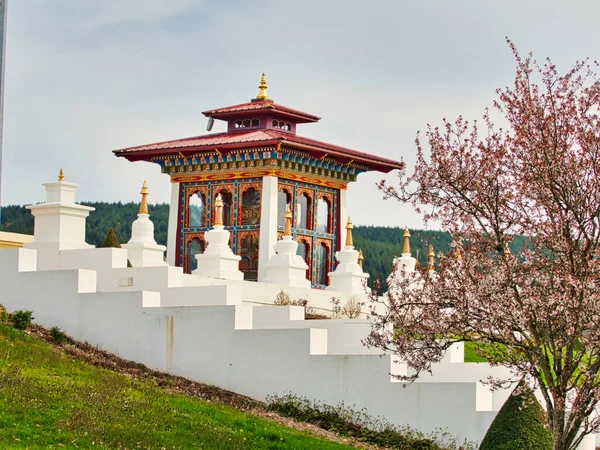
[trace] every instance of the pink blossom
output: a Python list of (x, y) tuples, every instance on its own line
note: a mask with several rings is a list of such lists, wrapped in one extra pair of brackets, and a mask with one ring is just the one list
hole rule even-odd
[[(492, 363), (511, 367), (518, 376), (510, 380), (492, 380), (498, 387), (525, 377), (535, 380), (543, 396), (556, 450), (574, 450), (584, 435), (596, 430), (600, 424), (596, 411), (600, 397), (600, 290), (598, 284), (600, 250), (600, 83), (589, 62), (578, 62), (562, 75), (548, 59), (542, 67), (529, 55), (523, 59), (509, 40), (517, 65), (514, 85), (497, 91), (495, 107), (510, 125), (507, 129), (496, 128), (487, 110), (481, 124), (458, 117), (453, 123), (444, 119), (442, 128), (428, 126), (425, 135), (429, 150), (426, 156), (421, 135), (416, 138), (417, 160), (413, 174), (400, 173), (399, 187), (379, 183), (384, 197), (412, 203), (416, 210), (422, 212), (425, 222), (436, 220), (451, 234), (463, 253), (461, 262), (453, 254), (440, 257), (437, 276), (427, 277), (418, 273), (404, 273), (395, 266), (388, 280), (389, 292), (384, 300), (373, 297), (371, 316), (376, 320), (366, 344), (396, 353), (413, 371), (403, 379), (414, 380), (422, 371), (431, 372), (432, 363), (440, 360), (453, 341), (469, 341), (484, 344), (478, 351)], [(516, 235), (527, 236), (527, 246), (516, 255), (504, 251)], [(376, 302), (384, 302), (384, 308), (376, 308)]]

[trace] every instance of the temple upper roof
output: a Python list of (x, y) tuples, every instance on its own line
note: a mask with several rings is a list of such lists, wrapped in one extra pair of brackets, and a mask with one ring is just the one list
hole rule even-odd
[(266, 80), (263, 73), (257, 97), (246, 103), (204, 111), (204, 115), (212, 119), (225, 120), (228, 124), (227, 132), (210, 134), (178, 139), (114, 150), (115, 156), (124, 157), (131, 161), (146, 160), (162, 156), (179, 155), (183, 157), (189, 157), (199, 153), (214, 152), (225, 154), (233, 150), (248, 150), (270, 147), (284, 150), (288, 149), (307, 153), (316, 158), (327, 158), (334, 159), (342, 164), (357, 164), (363, 166), (363, 170), (375, 170), (386, 173), (394, 169), (403, 169), (403, 163), (339, 146), (296, 135), (296, 124), (317, 122), (320, 117), (281, 105), (268, 98)]
[(246, 103), (204, 111), (203, 114), (208, 117), (225, 120), (232, 117), (249, 117), (258, 114), (267, 114), (273, 116), (278, 116), (283, 118), (290, 119), (297, 123), (307, 123), (320, 121), (320, 117), (281, 105), (277, 104), (272, 100), (268, 99), (262, 100), (254, 100)]

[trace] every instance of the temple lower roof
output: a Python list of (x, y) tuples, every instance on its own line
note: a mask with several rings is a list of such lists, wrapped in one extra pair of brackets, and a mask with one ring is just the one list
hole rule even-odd
[(208, 151), (213, 152), (217, 150), (222, 153), (238, 149), (251, 149), (258, 146), (262, 147), (269, 146), (290, 148), (308, 153), (317, 158), (328, 157), (339, 161), (344, 164), (356, 163), (377, 171), (385, 173), (395, 169), (400, 169), (404, 168), (404, 163), (312, 139), (274, 129), (254, 129), (210, 134), (161, 142), (114, 150), (115, 156), (124, 157), (131, 161), (148, 160), (156, 156), (182, 155), (187, 156)]

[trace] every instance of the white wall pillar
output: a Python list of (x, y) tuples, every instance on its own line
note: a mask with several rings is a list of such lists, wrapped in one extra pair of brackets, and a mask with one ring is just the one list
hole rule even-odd
[(37, 265), (38, 270), (56, 269), (59, 265), (59, 254), (61, 250), (84, 249), (94, 247), (85, 242), (86, 218), (94, 208), (81, 205), (75, 203), (75, 193), (79, 185), (74, 183), (66, 182), (60, 179), (56, 182), (42, 184), (46, 190), (46, 203), (27, 206), (34, 217), (34, 238), (32, 242), (25, 243), (23, 247), (38, 250)]
[[(346, 224), (348, 218), (347, 205), (347, 189), (340, 189), (339, 196), (339, 213), (338, 222), (340, 229), (340, 240), (338, 244), (339, 248), (343, 250), (346, 237), (346, 230), (344, 225)], [(334, 254), (335, 250), (331, 253)]]
[(272, 256), (275, 254), (274, 247), (277, 241), (277, 207), (278, 185), (278, 178), (273, 176), (264, 176), (263, 180), (261, 202), (261, 213), (260, 226), (259, 249), (258, 281), (263, 281), (266, 276), (266, 266)]
[(175, 266), (176, 256), (178, 252), (177, 245), (177, 238), (179, 218), (178, 216), (179, 206), (179, 200), (180, 182), (171, 182), (171, 197), (169, 211), (168, 226), (167, 249), (167, 263), (172, 266)]

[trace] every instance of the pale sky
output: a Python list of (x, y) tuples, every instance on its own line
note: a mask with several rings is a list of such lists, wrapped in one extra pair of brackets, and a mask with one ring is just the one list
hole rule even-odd
[[(67, 180), (81, 184), (77, 200), (138, 202), (142, 180), (148, 180), (152, 202), (168, 202), (170, 194), (169, 176), (160, 174), (158, 165), (143, 162), (131, 163), (112, 154), (112, 149), (205, 134), (206, 119), (200, 111), (245, 102), (256, 96), (260, 73), (266, 71), (270, 98), (281, 104), (323, 117), (319, 123), (299, 125), (298, 134), (393, 159), (404, 158), (410, 168), (414, 162), (416, 131), (461, 114), (470, 119), (479, 118), (486, 106), (491, 106), (496, 90), (513, 82), (514, 62), (504, 37), (509, 35), (523, 55), (531, 50), (540, 61), (549, 55), (562, 70), (586, 56), (600, 61), (600, 1), (517, 0), (493, 1), (313, 0), (292, 1), (116, 0), (9, 0), (7, 30), (5, 124), (2, 186), (2, 205), (35, 203), (44, 200), (43, 182), (54, 181), (62, 166)], [(363, 174), (348, 189), (348, 210), (354, 224), (423, 227), (421, 218), (410, 207), (383, 200), (374, 184), (384, 175), (374, 172)], [(225, 129), (217, 121), (213, 132)]]

